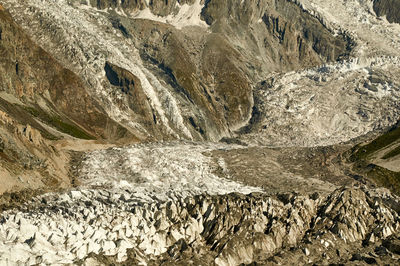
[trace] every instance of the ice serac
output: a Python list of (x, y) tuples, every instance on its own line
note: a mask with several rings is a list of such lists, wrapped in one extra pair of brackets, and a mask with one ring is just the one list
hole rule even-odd
[[(368, 191), (362, 189), (340, 189), (323, 198), (317, 195), (301, 196), (289, 193), (279, 194), (276, 198), (260, 194), (243, 195), (237, 193), (226, 195), (199, 195), (158, 203), (139, 203), (130, 194), (128, 189), (117, 193), (101, 189), (74, 190), (69, 193), (58, 195), (52, 194), (37, 198), (19, 211), (11, 211), (2, 214), (2, 224), (0, 228), (0, 262), (43, 264), (76, 263), (85, 261), (106, 262), (110, 264), (126, 261), (130, 263), (147, 264), (165, 262), (173, 263), (178, 258), (183, 263), (195, 262), (199, 264), (238, 265), (255, 261), (280, 260), (305, 263), (312, 261), (318, 263), (347, 261), (357, 249), (361, 247), (361, 241), (373, 243), (379, 238), (387, 238), (390, 243), (390, 237), (398, 232), (400, 225), (398, 214), (378, 198), (399, 202), (383, 191)], [(305, 257), (300, 246), (313, 252)], [(277, 251), (290, 249), (275, 257)], [(338, 252), (343, 255), (328, 258)]]
[(399, 113), (398, 109), (399, 89), (398, 68), (400, 61), (399, 57), (378, 57), (362, 60), (354, 59), (324, 66), (297, 72), (292, 72), (282, 75), (276, 75), (261, 83), (254, 91), (255, 103), (253, 116), (248, 126), (243, 130), (242, 139), (254, 143), (284, 146), (310, 146), (329, 145), (349, 141), (377, 129), (383, 129), (396, 124)]

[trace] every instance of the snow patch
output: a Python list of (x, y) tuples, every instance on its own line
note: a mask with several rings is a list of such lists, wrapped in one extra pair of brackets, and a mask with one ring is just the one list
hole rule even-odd
[(88, 154), (83, 164), (80, 175), (84, 185), (91, 187), (112, 187), (118, 190), (123, 187), (132, 189), (133, 195), (146, 201), (160, 200), (164, 201), (173, 198), (184, 198), (191, 195), (197, 195), (205, 193), (212, 195), (228, 194), (234, 192), (246, 194), (262, 190), (258, 188), (243, 185), (230, 180), (220, 178), (214, 174), (211, 159), (203, 154), (216, 149), (231, 149), (235, 147), (216, 144), (200, 145), (172, 142), (145, 145), (141, 144), (127, 147), (96, 151)]
[(201, 19), (201, 12), (204, 7), (205, 6), (201, 4), (201, 0), (196, 0), (194, 4), (192, 5), (185, 4), (181, 5), (178, 3), (176, 4), (179, 11), (176, 15), (172, 14), (165, 17), (154, 15), (148, 7), (142, 10), (132, 14), (133, 17), (139, 19), (146, 19), (160, 22), (172, 25), (178, 29), (182, 29), (183, 27), (192, 26), (197, 26), (205, 28), (209, 28), (208, 27), (207, 23)]
[(378, 57), (353, 59), (347, 61), (329, 64), (314, 68), (277, 75), (272, 75), (269, 79), (270, 84), (255, 91), (259, 109), (262, 114), (260, 129), (242, 137), (248, 143), (278, 146), (313, 146), (330, 145), (345, 142), (368, 133), (374, 130), (383, 129), (396, 123), (400, 114), (398, 102), (400, 98), (399, 75), (400, 58), (392, 56), (382, 56)]

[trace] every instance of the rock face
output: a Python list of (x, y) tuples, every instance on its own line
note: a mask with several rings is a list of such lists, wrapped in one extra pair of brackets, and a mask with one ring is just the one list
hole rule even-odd
[[(27, 16), (41, 22), (41, 26), (34, 26), (32, 37), (44, 47), (53, 51), (55, 57), (84, 80), (91, 94), (100, 104), (108, 115), (124, 126), (139, 139), (146, 139), (150, 136), (156, 139), (166, 139), (179, 138), (199, 140), (219, 140), (244, 126), (251, 117), (253, 103), (252, 88), (261, 75), (275, 71), (290, 70), (317, 65), (327, 61), (334, 61), (349, 54), (352, 45), (347, 36), (340, 34), (335, 35), (316, 18), (302, 9), (299, 5), (285, 1), (265, 1), (259, 4), (255, 1), (206, 1), (72, 1), (55, 3), (45, 7), (36, 1), (30, 3), (31, 9), (26, 9), (23, 3), (14, 3), (10, 12), (27, 12)], [(136, 76), (144, 93), (130, 95), (128, 100), (123, 90), (116, 92), (113, 86), (104, 82), (104, 69), (105, 61)], [(69, 17), (81, 17), (90, 28), (76, 30), (76, 22)], [(131, 112), (134, 102), (142, 105), (134, 107), (152, 115), (144, 116), (138, 109)], [(31, 23), (15, 16), (19, 23), (26, 25)], [(88, 58), (89, 53), (96, 55), (93, 60)], [(59, 9), (65, 9), (65, 14), (60, 14)], [(96, 9), (110, 11), (105, 13)], [(86, 54), (78, 52), (83, 49)], [(57, 24), (63, 27), (53, 27)]]
[[(333, 36), (331, 32), (316, 18), (304, 11), (297, 5), (289, 1), (251, 1), (243, 2), (226, 0), (228, 1), (208, 1), (205, 7), (202, 11), (202, 16), (208, 24), (229, 36), (237, 32), (243, 32), (243, 36), (238, 35), (252, 43), (250, 47), (257, 47), (260, 53), (259, 55), (265, 58), (266, 62), (270, 60), (269, 64), (274, 65), (286, 70), (293, 69), (300, 67), (307, 67), (318, 64), (324, 61), (334, 61), (349, 52), (348, 50), (350, 43), (346, 42), (345, 36)], [(248, 28), (252, 29), (246, 37), (246, 33)]]
[(396, 0), (374, 0), (373, 4), (373, 8), (375, 12), (378, 16), (385, 16), (388, 21), (391, 22), (400, 23), (400, 1)]
[(109, 82), (117, 92), (114, 93), (122, 93), (122, 95), (119, 99), (122, 104), (127, 105), (134, 114), (134, 121), (146, 128), (149, 133), (148, 137), (153, 139), (162, 138), (162, 134), (157, 127), (157, 115), (153, 108), (149, 105), (147, 97), (142, 87), (140, 79), (128, 71), (109, 62), (106, 62), (104, 69)]

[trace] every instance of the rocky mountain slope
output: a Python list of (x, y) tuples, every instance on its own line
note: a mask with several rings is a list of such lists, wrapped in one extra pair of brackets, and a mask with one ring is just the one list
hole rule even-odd
[(117, 1), (111, 0), (0, 0), (0, 182), (0, 265), (65, 264), (92, 265), (163, 265), (320, 264), (397, 264), (400, 257), (399, 245), (400, 235), (397, 161), (398, 153), (400, 24), (397, 17), (398, 1), (238, 0)]
[(389, 22), (393, 22), (400, 23), (400, 2), (397, 0), (374, 0), (373, 8), (374, 8), (375, 13), (379, 16), (385, 16), (386, 18)]
[(16, 24), (8, 12), (3, 9), (0, 12), (1, 40), (0, 44), (1, 56), (0, 66), (1, 70), (0, 84), (2, 89), (0, 98), (1, 120), (2, 159), (1, 173), (4, 178), (4, 185), (0, 191), (3, 192), (14, 186), (22, 188), (33, 188), (63, 185), (70, 183), (67, 176), (68, 168), (65, 161), (69, 156), (54, 147), (58, 140), (65, 138), (96, 139), (105, 139), (114, 140), (128, 135), (127, 130), (120, 126), (108, 116), (98, 102), (89, 95), (81, 79), (71, 71), (60, 64), (47, 52), (30, 40), (29, 36)]
[[(336, 36), (314, 17), (299, 8), (296, 4), (285, 1), (272, 2), (266, 0), (263, 6), (247, 2), (234, 7), (232, 2), (220, 2), (216, 7), (211, 1), (203, 6), (197, 0), (191, 8), (185, 2), (178, 5), (174, 1), (148, 7), (141, 2), (118, 4), (114, 1), (99, 1), (95, 6), (76, 1), (49, 3), (43, 5), (41, 1), (29, 1), (30, 8), (26, 9), (27, 1), (9, 1), (12, 6), (10, 12), (26, 15), (15, 17), (19, 24), (29, 26), (34, 33), (31, 37), (46, 49), (51, 50), (56, 58), (84, 79), (92, 96), (104, 105), (108, 115), (128, 128), (140, 139), (152, 138), (159, 139), (180, 138), (198, 140), (217, 140), (244, 126), (250, 117), (253, 99), (252, 94), (253, 85), (264, 75), (272, 71), (284, 71), (317, 65), (349, 54), (351, 43), (344, 33)], [(136, 93), (132, 94), (109, 81), (106, 61), (121, 68), (120, 79), (125, 79), (127, 75), (134, 75), (139, 82), (135, 82)], [(298, 23), (291, 24), (286, 21), (294, 17)], [(235, 24), (225, 22), (232, 17)], [(159, 16), (166, 16), (164, 24)], [(108, 7), (110, 12), (99, 11)], [(196, 13), (188, 12), (193, 8)], [(246, 33), (249, 28), (254, 30)]]

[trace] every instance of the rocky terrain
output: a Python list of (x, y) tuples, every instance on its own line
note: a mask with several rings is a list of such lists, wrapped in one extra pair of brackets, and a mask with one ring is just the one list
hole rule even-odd
[(373, 7), (375, 12), (377, 16), (385, 16), (388, 21), (390, 22), (394, 22), (399, 23), (400, 21), (400, 17), (399, 13), (400, 9), (400, 2), (395, 0), (375, 0), (373, 4)]
[(398, 264), (400, 259), (400, 186), (399, 163), (400, 33), (399, 0), (343, 0), (332, 1), (310, 0), (174, 0), (170, 1), (120, 0), (0, 0), (0, 202), (0, 265), (193, 265)]

